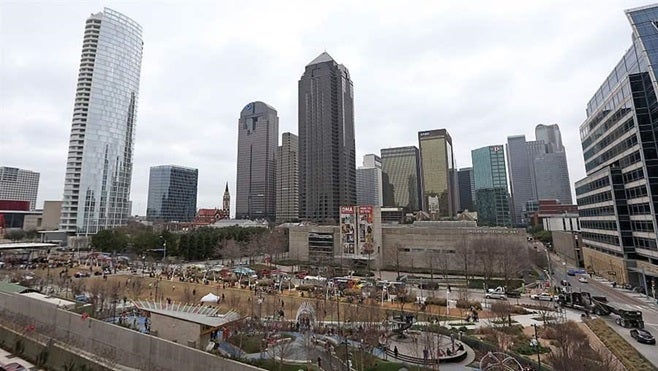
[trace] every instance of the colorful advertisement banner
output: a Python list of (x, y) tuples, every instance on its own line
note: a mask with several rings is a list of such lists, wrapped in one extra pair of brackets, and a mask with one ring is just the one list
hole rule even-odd
[(354, 206), (340, 206), (340, 217), (341, 239), (341, 243), (343, 251), (343, 254), (355, 254), (356, 236), (356, 230), (355, 225), (356, 219)]

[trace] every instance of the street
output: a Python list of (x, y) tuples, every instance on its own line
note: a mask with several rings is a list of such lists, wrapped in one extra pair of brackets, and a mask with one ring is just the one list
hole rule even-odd
[[(560, 282), (560, 280), (566, 280), (570, 282), (573, 291), (584, 291), (596, 296), (605, 296), (609, 302), (613, 302), (625, 304), (642, 311), (645, 327), (653, 336), (658, 336), (658, 306), (653, 298), (627, 290), (620, 288), (613, 288), (611, 282), (598, 277), (590, 277), (588, 283), (580, 283), (577, 276), (568, 276), (566, 272), (568, 268), (574, 268), (563, 264), (561, 260), (556, 256), (552, 255), (553, 282)], [(607, 316), (602, 317), (610, 327), (623, 337), (628, 343), (635, 348), (655, 366), (658, 367), (658, 350), (655, 345), (651, 345), (643, 344), (638, 342), (630, 336), (630, 329), (622, 327), (616, 324), (614, 320), (616, 316), (615, 313)]]

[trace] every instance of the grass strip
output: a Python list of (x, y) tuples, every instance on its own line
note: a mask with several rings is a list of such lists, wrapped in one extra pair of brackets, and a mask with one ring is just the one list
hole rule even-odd
[(593, 319), (595, 320), (585, 321), (586, 324), (592, 331), (603, 343), (622, 363), (629, 371), (640, 370), (653, 370), (655, 368), (649, 361), (621, 336), (611, 328), (610, 328), (606, 322), (601, 319)]

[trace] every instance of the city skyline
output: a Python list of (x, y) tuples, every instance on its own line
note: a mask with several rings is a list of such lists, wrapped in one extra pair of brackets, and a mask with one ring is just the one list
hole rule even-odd
[[(296, 132), (297, 114), (296, 84), (301, 66), (324, 49), (348, 66), (359, 87), (355, 101), (356, 158), (386, 148), (416, 145), (415, 133), (435, 127), (421, 119), (425, 114), (421, 106), (435, 105), (448, 124), (444, 125), (453, 138), (457, 167), (469, 167), (469, 151), (492, 142), (503, 142), (506, 136), (520, 134), (530, 137), (537, 123), (559, 123), (568, 156), (571, 180), (585, 176), (577, 130), (585, 115), (581, 104), (597, 90), (601, 77), (621, 57), (631, 38), (622, 10), (644, 4), (638, 1), (609, 2), (609, 6), (595, 7), (588, 3), (570, 4), (570, 13), (558, 12), (565, 4), (516, 4), (508, 16), (484, 3), (476, 11), (457, 4), (431, 6), (419, 20), (416, 12), (385, 5), (376, 11), (380, 25), (345, 26), (333, 36), (323, 30), (332, 28), (331, 10), (312, 25), (304, 15), (314, 9), (299, 10), (286, 26), (263, 37), (262, 26), (235, 34), (231, 15), (244, 11), (243, 6), (210, 6), (200, 18), (198, 10), (170, 5), (110, 3), (106, 5), (132, 18), (144, 28), (145, 49), (135, 147), (132, 190), (133, 214), (146, 214), (148, 168), (164, 162), (199, 168), (199, 207), (217, 207), (225, 181), (235, 190), (236, 136), (234, 107), (260, 98), (278, 108), (282, 131)], [(30, 169), (43, 174), (36, 207), (46, 200), (62, 199), (64, 178), (61, 165), (65, 160), (81, 42), (80, 26), (90, 13), (102, 10), (104, 3), (61, 3), (55, 4), (0, 4), (3, 58), (0, 82), (4, 88), (0, 95), (4, 108), (0, 114), (0, 134), (13, 139), (0, 148), (4, 166)], [(296, 9), (294, 3), (283, 7), (260, 3), (246, 6), (254, 16), (264, 19)], [(572, 18), (586, 15), (590, 22), (577, 38), (566, 37)], [(486, 97), (476, 110), (456, 103), (475, 93)], [(473, 38), (473, 32), (488, 34), (468, 50), (448, 48)], [(459, 81), (450, 70), (477, 66), (471, 77)], [(357, 20), (369, 7), (354, 4), (344, 17)], [(541, 91), (542, 98), (527, 104), (522, 95), (530, 89)], [(533, 55), (534, 62), (511, 65), (509, 61), (524, 54)], [(546, 12), (555, 14), (540, 31), (530, 26), (539, 20), (546, 21)], [(567, 60), (580, 57), (588, 59), (587, 68)], [(400, 50), (405, 56), (382, 57), (390, 50)], [(538, 58), (532, 53), (545, 48), (547, 58)], [(267, 63), (261, 62), (259, 51), (270, 57)], [(525, 36), (517, 34), (518, 27), (527, 27)], [(487, 67), (481, 64), (482, 57), (490, 57)], [(206, 56), (198, 56), (199, 47), (207, 51)], [(189, 72), (183, 65), (197, 63)], [(448, 28), (450, 38), (439, 36)], [(607, 45), (592, 51), (591, 45)], [(48, 55), (48, 65), (43, 64), (43, 55)], [(439, 21), (448, 15), (455, 20)], [(357, 36), (346, 42), (348, 33)], [(441, 56), (451, 49), (451, 57)], [(258, 90), (248, 88), (258, 82)]]

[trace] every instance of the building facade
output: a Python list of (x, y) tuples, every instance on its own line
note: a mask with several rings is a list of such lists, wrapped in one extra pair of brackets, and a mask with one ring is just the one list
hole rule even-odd
[(414, 146), (387, 148), (381, 150), (382, 172), (382, 185), (383, 205), (389, 207), (403, 207), (406, 212), (413, 212), (423, 209), (422, 202), (422, 192), (420, 174), (420, 156), (418, 148)]
[(419, 145), (419, 149), (421, 160), (421, 174), (423, 194), (423, 203), (427, 212), (436, 217), (451, 217), (457, 214), (459, 200), (456, 169), (452, 144), (452, 140), (446, 129), (439, 129), (438, 130), (422, 131), (418, 133)]
[(238, 134), (238, 148), (236, 186), (236, 219), (260, 219), (275, 220), (276, 216), (275, 160), (278, 143), (279, 120), (277, 115), (277, 111), (272, 107), (262, 102), (253, 102), (246, 105), (241, 112), (239, 121)]
[(133, 151), (143, 44), (141, 26), (121, 13), (105, 8), (103, 12), (91, 15), (86, 21), (70, 137), (65, 179), (60, 229), (81, 234), (93, 234), (101, 230), (126, 224), (130, 211), (130, 191), (133, 163)]
[(472, 166), (467, 168), (462, 168), (458, 170), (459, 203), (459, 210), (462, 211), (467, 210), (471, 211), (475, 211), (474, 198), (475, 200), (474, 176)]
[(190, 222), (194, 220), (196, 213), (198, 178), (198, 170), (194, 169), (170, 165), (162, 165), (150, 168), (147, 210), (147, 220), (157, 222)]
[(472, 157), (474, 186), (476, 197), (476, 208), (478, 212), (478, 223), (481, 225), (494, 226), (510, 226), (512, 221), (510, 212), (504, 149), (503, 145), (494, 145), (476, 149), (471, 152)]
[(295, 221), (299, 220), (299, 189), (298, 166), (298, 136), (288, 132), (282, 134), (282, 145), (278, 147), (276, 158), (276, 222), (281, 223)]
[(360, 205), (369, 205), (382, 207), (383, 203), (382, 180), (382, 162), (379, 156), (372, 154), (368, 154), (364, 156), (362, 167), (357, 168), (356, 176), (357, 186), (357, 203)]
[(0, 167), (0, 200), (23, 201), (29, 201), (30, 205), (28, 209), (35, 210), (36, 206), (40, 174), (32, 171), (16, 168), (2, 166), (4, 167)]
[(649, 6), (625, 11), (632, 30), (632, 44), (588, 103), (586, 111), (587, 117), (580, 127), (580, 133), (587, 177), (576, 182), (576, 193), (583, 244), (583, 258), (585, 266), (606, 278), (622, 283), (629, 282), (647, 289), (650, 295), (654, 295), (649, 288), (654, 287), (658, 278), (657, 214), (658, 210), (658, 145), (655, 134), (658, 127), (658, 100), (655, 95), (658, 88), (655, 80), (658, 51), (654, 45), (658, 35), (658, 6)]
[(354, 205), (356, 201), (356, 175), (353, 94), (353, 85), (346, 67), (338, 63), (325, 51), (308, 64), (298, 84), (299, 183), (300, 219), (322, 223), (337, 224), (339, 216), (339, 206), (344, 205)]

